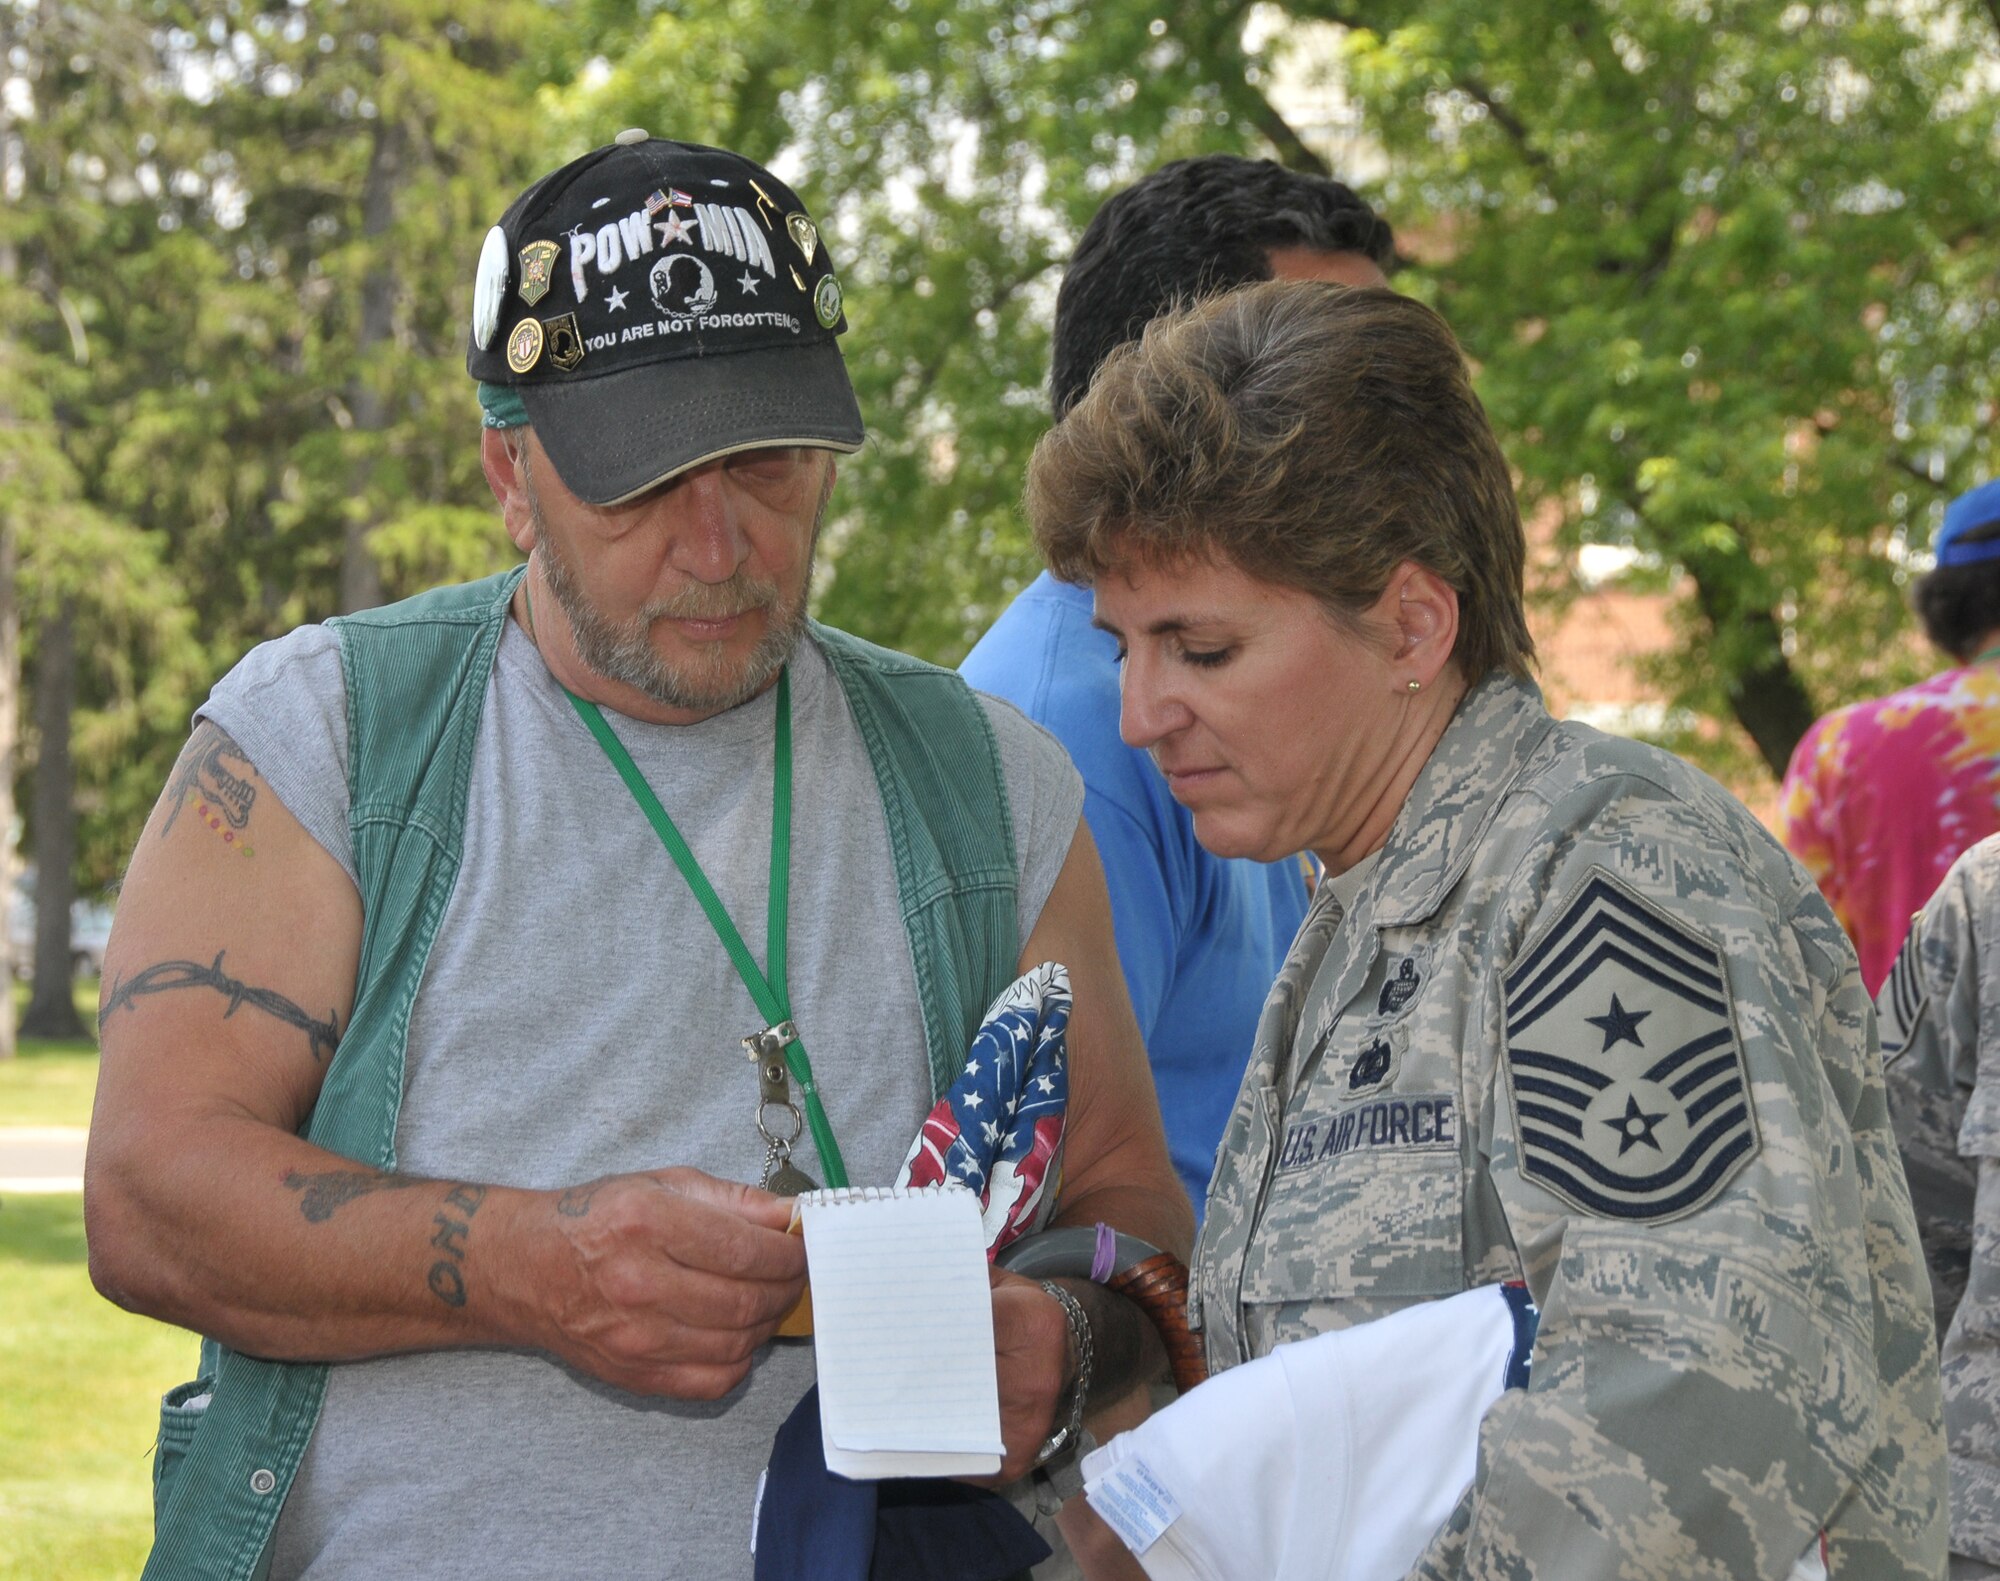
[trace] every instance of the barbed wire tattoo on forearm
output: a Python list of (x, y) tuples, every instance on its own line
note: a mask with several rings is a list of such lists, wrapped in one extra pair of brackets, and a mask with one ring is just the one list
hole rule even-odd
[(247, 1003), (305, 1032), (315, 1064), (336, 1052), (340, 1037), (337, 1010), (324, 1021), (316, 1020), (292, 1001), (270, 989), (252, 987), (228, 975), (223, 969), (225, 952), (220, 951), (208, 966), (189, 960), (164, 961), (148, 967), (128, 979), (120, 978), (105, 998), (98, 1019), (100, 1035), (111, 1015), (120, 1008), (132, 1008), (137, 997), (185, 988), (206, 987), (221, 993), (231, 1001), (224, 1013), (225, 1020)]

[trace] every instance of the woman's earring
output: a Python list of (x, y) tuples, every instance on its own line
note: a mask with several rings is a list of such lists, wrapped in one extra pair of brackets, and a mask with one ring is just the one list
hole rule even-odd
[(1421, 682), (1416, 679), (1410, 679), (1407, 684), (1407, 688), (1410, 693), (1415, 693), (1419, 691), (1421, 687)]

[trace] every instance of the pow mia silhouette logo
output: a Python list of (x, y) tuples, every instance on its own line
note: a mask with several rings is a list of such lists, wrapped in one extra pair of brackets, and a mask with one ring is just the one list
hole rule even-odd
[(1604, 870), (1595, 867), (1555, 921), (1534, 940), (1505, 978), (1507, 1078), (1518, 1124), (1519, 1166), (1523, 1176), (1587, 1214), (1658, 1222), (1690, 1214), (1713, 1200), (1760, 1147), (1747, 1074), (1718, 949), (1656, 908)]
[(1928, 1004), (1928, 989), (1921, 969), (1920, 938), (1923, 914), (1919, 911), (1912, 919), (1909, 931), (1877, 1001), (1881, 1053), (1885, 1068), (1899, 1059), (1906, 1050)]
[[(699, 318), (715, 307), (719, 296), (712, 272), (700, 258), (691, 253), (672, 253), (658, 260), (649, 272), (649, 293), (659, 311), (670, 316)], [(683, 263), (690, 268), (676, 270)]]

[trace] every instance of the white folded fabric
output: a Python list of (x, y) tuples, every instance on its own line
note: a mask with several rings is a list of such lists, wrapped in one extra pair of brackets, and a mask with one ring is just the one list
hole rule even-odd
[(1084, 1459), (1085, 1490), (1091, 1506), (1135, 1553), (1152, 1581), (1278, 1581), (1335, 1576), (1354, 1581), (1401, 1578), (1454, 1507), (1475, 1471), (1478, 1421), (1502, 1391), (1517, 1342), (1514, 1311), (1497, 1285), (1419, 1305), (1375, 1322), (1280, 1347), (1264, 1358), (1221, 1374)]
[[(1416, 1306), (1367, 1324), (1276, 1348), (1270, 1355), (1219, 1375), (1083, 1459), (1086, 1497), (1155, 1581), (1399, 1581), (1452, 1512), (1475, 1473), (1479, 1422), (1507, 1385), (1524, 1386), (1535, 1313), (1519, 1292), (1492, 1286)], [(1816, 1540), (1791, 1572), (1791, 1581), (1826, 1581)]]

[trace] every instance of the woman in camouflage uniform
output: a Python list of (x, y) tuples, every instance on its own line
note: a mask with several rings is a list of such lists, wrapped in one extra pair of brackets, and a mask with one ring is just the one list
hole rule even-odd
[(1190, 1308), (1217, 1370), (1301, 1339), (1494, 1281), (1525, 1279), (1543, 1311), (1531, 1382), (1488, 1412), (1476, 1476), (1411, 1573), (1563, 1581), (1784, 1577), (1803, 1553), (1836, 1577), (1938, 1577), (1945, 1566), (1945, 1476), (1934, 1341), (1912, 1212), (1887, 1122), (1873, 1020), (1850, 946), (1810, 880), (1723, 790), (1668, 754), (1550, 718), (1530, 677), (1523, 538), (1508, 471), (1448, 329), (1427, 307), (1384, 291), (1271, 282), (1214, 299), (1148, 328), (1036, 450), (1027, 491), (1039, 543), (1058, 576), (1087, 583), (1124, 656), (1122, 736), (1150, 750), (1210, 851), (1274, 861), (1310, 849), (1327, 873), (1264, 1014), (1212, 1181)]

